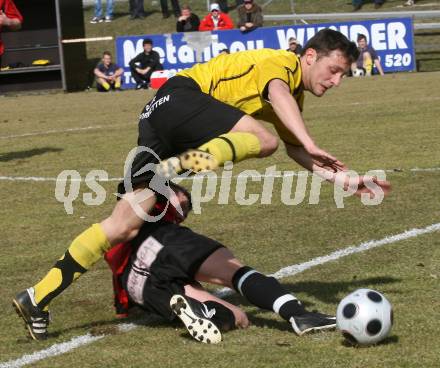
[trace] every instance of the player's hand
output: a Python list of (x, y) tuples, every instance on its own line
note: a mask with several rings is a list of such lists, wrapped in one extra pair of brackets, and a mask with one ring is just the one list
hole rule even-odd
[(315, 165), (316, 165), (326, 170), (335, 172), (342, 171), (346, 171), (347, 167), (340, 161), (338, 159), (315, 145), (312, 145), (308, 147), (304, 147), (307, 152), (311, 157)]
[(370, 195), (370, 199), (374, 199), (380, 189), (384, 194), (385, 197), (391, 192), (391, 186), (390, 182), (386, 181), (378, 180), (377, 176), (358, 176), (357, 191), (356, 189), (355, 195), (360, 196), (365, 193)]

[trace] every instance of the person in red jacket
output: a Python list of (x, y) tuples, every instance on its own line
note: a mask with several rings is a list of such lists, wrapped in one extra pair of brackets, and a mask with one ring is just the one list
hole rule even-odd
[[(0, 33), (2, 28), (3, 27), (7, 27), (11, 30), (20, 30), (23, 19), (22, 16), (16, 7), (12, 0), (0, 0)], [(0, 37), (0, 66), (1, 64), (1, 58), (4, 52), (4, 47), (3, 43)]]
[(199, 27), (199, 31), (207, 31), (218, 30), (233, 29), (234, 25), (232, 19), (225, 13), (221, 13), (219, 4), (213, 3), (210, 7), (210, 13), (206, 16), (202, 20)]

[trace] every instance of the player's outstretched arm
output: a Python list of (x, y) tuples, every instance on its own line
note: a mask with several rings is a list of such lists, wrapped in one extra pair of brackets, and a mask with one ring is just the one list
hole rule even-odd
[(298, 140), (306, 149), (315, 145), (306, 127), (299, 107), (296, 101), (291, 94), (288, 85), (283, 81), (279, 79), (275, 79), (269, 82), (268, 91), (268, 98), (274, 111), (284, 125)]
[(292, 155), (288, 152), (289, 155), (302, 166), (311, 171), (315, 171), (313, 168), (313, 164), (320, 167), (326, 167), (331, 168), (334, 172), (346, 169), (343, 163), (337, 160), (336, 158), (320, 148), (315, 144), (306, 127), (300, 110), (298, 104), (291, 94), (288, 86), (283, 80), (275, 79), (269, 83), (269, 90), (268, 97), (276, 114), (283, 124), (296, 138), (302, 147), (298, 151), (293, 152)]
[(371, 198), (375, 197), (381, 190), (385, 196), (390, 193), (391, 187), (390, 183), (384, 180), (380, 180), (376, 177), (366, 175), (353, 177), (346, 174), (347, 167), (337, 160), (333, 165), (330, 161), (325, 162), (318, 157), (314, 157), (307, 152), (304, 147), (291, 145), (286, 143), (286, 148), (288, 155), (300, 165), (310, 171), (322, 177), (328, 181), (340, 186), (347, 190), (351, 187), (355, 195), (360, 196), (363, 194), (369, 194)]

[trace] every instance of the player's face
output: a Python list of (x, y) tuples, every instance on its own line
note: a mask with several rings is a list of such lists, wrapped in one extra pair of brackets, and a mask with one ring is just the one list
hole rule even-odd
[(183, 9), (181, 13), (183, 15), (181, 16), (187, 17), (191, 16), (191, 11), (188, 9)]
[(340, 84), (343, 76), (348, 72), (350, 66), (348, 61), (341, 51), (337, 50), (332, 51), (328, 56), (323, 56), (319, 57), (314, 49), (308, 49), (305, 56), (306, 68), (304, 71), (304, 76), (303, 80), (305, 88), (316, 96), (320, 97), (329, 89)]

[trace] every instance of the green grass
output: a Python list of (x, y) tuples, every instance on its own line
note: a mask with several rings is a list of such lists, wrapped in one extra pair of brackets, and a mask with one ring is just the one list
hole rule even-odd
[[(128, 2), (115, 2), (115, 20), (111, 23), (90, 24), (89, 21), (93, 16), (94, 7), (85, 8), (84, 17), (87, 37), (116, 36), (169, 33), (175, 31), (175, 18), (162, 19), (159, 5), (153, 5), (153, 1), (145, 1), (145, 9), (148, 15), (144, 20), (129, 20)], [(351, 0), (295, 0), (295, 13), (307, 13), (350, 12), (352, 9)], [(91, 42), (87, 44), (87, 53), (91, 71), (100, 58), (104, 50), (109, 50), (115, 54), (114, 41), (104, 41), (100, 42)], [(423, 53), (417, 53), (415, 58), (420, 59), (419, 71), (429, 71), (440, 70), (440, 58), (438, 54), (430, 55)], [(416, 33), (415, 38), (416, 45), (431, 45), (435, 51), (439, 51), (438, 45), (440, 41), (440, 31), (431, 32), (421, 31)], [(265, 14), (282, 14), (291, 13), (290, 1), (284, 0), (275, 0), (264, 9)], [(440, 10), (440, 0), (418, 0), (416, 10)], [(207, 13), (205, 0), (190, 0), (185, 2), (189, 4), (195, 13), (202, 17)], [(409, 9), (401, 6), (405, 0), (387, 0), (382, 8), (382, 11), (403, 11)], [(362, 11), (375, 11), (373, 2), (366, 1)], [(290, 22), (270, 22), (266, 21), (264, 26), (273, 26), (291, 24)], [(229, 13), (235, 22), (237, 17), (236, 11), (232, 9)], [(429, 22), (438, 22), (438, 18), (422, 20)], [(234, 0), (229, 0), (229, 6), (235, 4)], [(260, 5), (266, 1), (258, 1)]]
[[(280, 318), (243, 303), (253, 324), (250, 329), (230, 332), (219, 346), (206, 346), (191, 340), (179, 324), (169, 325), (158, 319), (141, 320), (140, 328), (124, 333), (118, 332), (113, 310), (110, 274), (105, 263), (101, 262), (52, 303), (53, 320), (50, 340), (40, 343), (27, 340), (22, 324), (11, 309), (10, 301), (14, 294), (39, 280), (65, 250), (72, 239), (91, 224), (109, 215), (114, 204), (115, 183), (102, 183), (107, 192), (105, 204), (95, 207), (85, 206), (80, 198), (73, 203), (74, 215), (67, 215), (54, 195), (55, 182), (15, 182), (0, 180), (2, 197), (0, 209), (0, 229), (3, 241), (0, 250), (1, 281), (0, 286), (0, 361), (4, 362), (86, 333), (108, 334), (104, 339), (60, 356), (40, 361), (34, 367), (142, 367), (146, 366), (175, 367), (211, 366), (222, 367), (437, 367), (440, 348), (438, 309), (440, 266), (439, 233), (428, 234), (341, 259), (284, 279), (282, 283), (309, 307), (333, 313), (340, 299), (358, 287), (369, 287), (383, 291), (395, 307), (395, 324), (391, 337), (379, 346), (362, 349), (347, 348), (338, 332), (324, 333), (298, 338)], [(400, 169), (386, 174), (393, 185), (393, 193), (379, 206), (366, 207), (356, 198), (347, 198), (343, 209), (336, 208), (331, 185), (323, 185), (318, 205), (308, 204), (308, 191), (305, 202), (297, 206), (286, 206), (280, 201), (281, 180), (275, 180), (272, 205), (237, 206), (232, 192), (229, 205), (217, 205), (217, 199), (202, 205), (202, 215), (192, 215), (187, 222), (189, 226), (226, 244), (246, 263), (266, 273), (272, 273), (286, 266), (303, 262), (348, 246), (440, 222), (438, 195), (440, 171), (410, 172), (413, 167), (427, 168), (440, 166), (440, 153), (438, 149), (438, 118), (440, 111), (439, 73), (408, 73), (380, 78), (348, 79), (322, 99), (307, 96), (304, 114), (311, 132), (318, 143), (359, 172), (371, 169)], [(151, 93), (127, 90), (122, 93), (101, 94), (92, 92), (11, 97), (2, 98), (0, 161), (0, 176), (36, 176), (55, 177), (64, 169), (78, 170), (83, 178), (92, 169), (105, 169), (111, 177), (120, 177), (127, 152), (136, 144), (138, 115)], [(246, 169), (256, 169), (263, 174), (266, 167), (277, 165), (278, 170), (298, 170), (281, 148), (272, 157), (262, 160), (249, 160), (236, 165), (234, 174)], [(5, 136), (86, 127), (98, 128), (4, 139)], [(249, 193), (261, 193), (262, 182), (248, 184)], [(241, 298), (233, 296), (230, 301), (244, 303)], [(81, 193), (90, 191), (82, 182)]]

